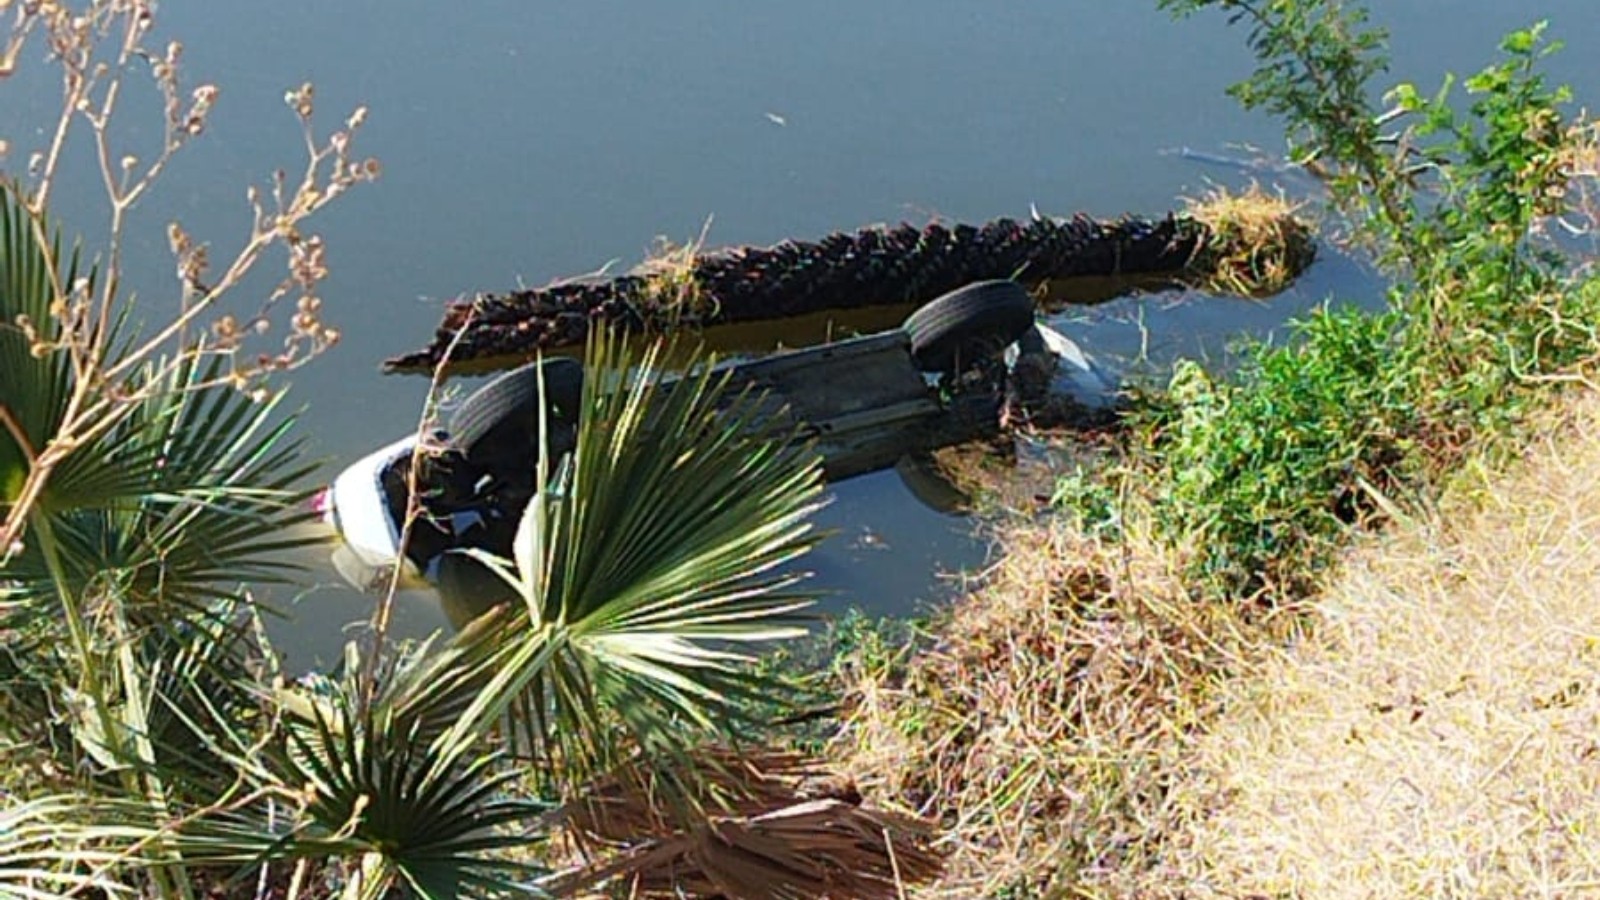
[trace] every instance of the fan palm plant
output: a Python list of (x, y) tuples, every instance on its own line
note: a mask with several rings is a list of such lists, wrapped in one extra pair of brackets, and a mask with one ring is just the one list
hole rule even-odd
[[(592, 775), (626, 759), (673, 759), (738, 731), (746, 701), (775, 687), (742, 664), (738, 643), (797, 635), (808, 596), (794, 588), (798, 576), (785, 568), (817, 539), (808, 518), (821, 499), (821, 470), (812, 452), (769, 426), (771, 407), (751, 392), (732, 394), (709, 367), (670, 384), (654, 374), (663, 348), (637, 353), (607, 338), (590, 347), (587, 393), (574, 457), (563, 465), (529, 448), (545, 489), (524, 511), (512, 559), (487, 561), (517, 587), (517, 601), (488, 612), (435, 652), (406, 652), (364, 667), (351, 649), (341, 676), (285, 689), (254, 688), (230, 649), (249, 644), (218, 626), (188, 628), (169, 642), (194, 645), (142, 655), (136, 663), (156, 689), (143, 721), (153, 744), (139, 765), (160, 772), (165, 803), (102, 825), (117, 835), (142, 834), (164, 852), (143, 857), (157, 872), (218, 865), (238, 874), (320, 862), (345, 873), (346, 895), (378, 898), (397, 886), (424, 898), (526, 896), (539, 870), (526, 862), (557, 821), (546, 805), (518, 798), (580, 794)], [(703, 796), (681, 779), (663, 794), (691, 801)], [(186, 746), (194, 758), (174, 766)]]
[(363, 668), (353, 643), (347, 650), (344, 673), (337, 677), (309, 676), (296, 685), (259, 692), (264, 719), (253, 723), (211, 706), (186, 723), (207, 754), (226, 763), (236, 781), (216, 802), (196, 810), (167, 836), (172, 857), (153, 864), (200, 866), (242, 881), (263, 867), (316, 864), (331, 872), (348, 898), (386, 897), (396, 885), (424, 898), (528, 896), (540, 868), (517, 858), (545, 839), (538, 819), (547, 808), (511, 789), (519, 775), (490, 741), (439, 741), (465, 700), (486, 678), (490, 660), (453, 647), (429, 654), (426, 646), (408, 649), (382, 668), (376, 693), (368, 694), (356, 674)]
[(0, 792), (0, 894), (45, 898), (92, 886), (112, 896), (259, 896), (266, 885), (271, 896), (382, 898), (399, 886), (407, 896), (432, 898), (532, 896), (540, 868), (506, 855), (545, 839), (538, 818), (547, 808), (508, 789), (518, 774), (489, 743), (436, 741), (485, 676), (487, 661), (451, 647), (435, 653), (413, 647), (384, 668), (378, 693), (367, 696), (354, 674), (362, 668), (352, 644), (344, 676), (310, 676), (295, 685), (274, 687), (238, 669), (247, 660), (271, 663), (271, 647), (249, 639), (249, 615), (230, 617), (220, 610), (205, 625), (163, 642), (170, 654), (151, 667), (150, 762), (127, 756), (125, 764), (158, 778), (164, 794), (94, 796), (89, 790), (28, 800)]
[(279, 409), (280, 395), (259, 403), (222, 383), (223, 361), (191, 345), (178, 360), (156, 359), (120, 383), (103, 382), (103, 367), (115, 362), (119, 322), (109, 322), (97, 345), (110, 348), (111, 360), (72, 354), (65, 345), (81, 338), (81, 328), (63, 313), (63, 292), (81, 279), (77, 249), (64, 254), (58, 233), (46, 245), (24, 207), (0, 184), (0, 422), (0, 508), (9, 508), (35, 459), (52, 441), (77, 391), (124, 397), (109, 427), (70, 447), (28, 510), (33, 539), (9, 550), (3, 572), (10, 600), (55, 600), (60, 589), (78, 596), (112, 586), (126, 599), (139, 602), (204, 601), (222, 584), (274, 579), (284, 566), (279, 551), (308, 539), (288, 537), (288, 526), (307, 513), (294, 486), (311, 471), (288, 434), (294, 420)]
[(96, 829), (83, 826), (83, 798), (69, 795), (45, 795), (29, 799), (13, 798), (0, 791), (5, 806), (0, 807), (0, 896), (22, 900), (43, 900), (71, 896), (93, 896), (116, 897), (133, 896), (131, 892), (107, 874), (116, 854), (101, 847)]
[[(819, 538), (808, 519), (821, 502), (821, 471), (814, 454), (772, 425), (771, 406), (751, 392), (732, 393), (709, 365), (672, 382), (655, 375), (664, 349), (635, 350), (610, 337), (593, 342), (576, 451), (564, 464), (529, 448), (543, 489), (524, 511), (512, 560), (484, 560), (516, 588), (517, 601), (478, 620), (439, 652), (357, 664), (316, 693), (268, 688), (270, 652), (238, 630), (239, 585), (282, 576), (278, 552), (298, 542), (287, 530), (302, 514), (295, 486), (306, 472), (276, 401), (258, 404), (217, 382), (220, 372), (196, 352), (176, 366), (157, 361), (125, 383), (91, 385), (129, 398), (114, 423), (59, 457), (45, 491), (20, 499), (18, 489), (94, 369), (61, 348), (76, 326), (61, 317), (62, 291), (80, 280), (80, 265), (0, 188), (0, 504), (28, 503), (25, 546), (0, 549), (0, 676), (8, 680), (6, 739), (57, 741), (75, 772), (106, 773), (77, 783), (81, 798), (109, 795), (103, 804), (57, 804), (44, 812), (76, 827), (84, 847), (123, 847), (109, 858), (149, 865), (156, 893), (181, 896), (192, 866), (331, 862), (349, 873), (351, 896), (378, 897), (397, 885), (429, 898), (524, 893), (531, 869), (504, 856), (545, 838), (550, 822), (509, 788), (531, 774), (535, 792), (571, 796), (591, 777), (642, 757), (677, 799), (697, 801), (702, 793), (659, 763), (749, 728), (748, 703), (770, 695), (776, 683), (747, 666), (740, 644), (798, 635), (808, 596), (787, 567)], [(96, 339), (115, 356), (114, 335)]]
[[(540, 795), (578, 796), (596, 773), (626, 770), (619, 761), (683, 759), (711, 741), (736, 736), (751, 701), (770, 695), (777, 683), (745, 665), (738, 644), (797, 636), (810, 595), (795, 589), (800, 576), (785, 568), (819, 539), (809, 520), (821, 501), (821, 468), (814, 453), (774, 426), (773, 410), (761, 395), (728, 391), (725, 377), (708, 366), (673, 382), (659, 376), (663, 345), (640, 351), (608, 335), (591, 341), (575, 451), (564, 464), (529, 448), (542, 490), (524, 510), (510, 560), (478, 556), (516, 588), (517, 600), (474, 621), (437, 656), (416, 658), (380, 678), (370, 708), (342, 702), (315, 712), (316, 729), (293, 739), (281, 757), (328, 799), (307, 813), (379, 850), (376, 870), (428, 897), (509, 890), (504, 874), (490, 871), (484, 855), (544, 838), (553, 819), (540, 818), (536, 830), (494, 835), (486, 824), (509, 824), (528, 813), (493, 794), (507, 770)], [(696, 782), (672, 781), (656, 799), (693, 803), (703, 798), (705, 766), (654, 766), (650, 772), (693, 774)], [(404, 793), (426, 789), (433, 797), (425, 803)]]
[[(511, 561), (476, 555), (515, 588), (518, 599), (502, 627), (480, 633), (498, 659), (492, 677), (452, 729), (456, 734), (485, 733), (510, 714), (524, 746), (570, 783), (612, 768), (622, 748), (681, 755), (709, 738), (735, 738), (757, 702), (771, 698), (777, 679), (756, 674), (740, 645), (800, 636), (813, 595), (796, 588), (802, 576), (787, 567), (821, 539), (809, 519), (822, 503), (822, 471), (815, 452), (784, 431), (766, 397), (749, 389), (730, 391), (725, 374), (708, 365), (673, 381), (655, 375), (668, 348), (659, 343), (639, 352), (614, 335), (592, 339), (575, 451), (561, 467), (543, 451), (537, 460), (539, 491), (523, 513)], [(646, 372), (619, 389), (620, 377)]]
[[(291, 535), (288, 527), (305, 514), (296, 484), (308, 471), (288, 433), (293, 417), (281, 415), (276, 398), (261, 404), (220, 383), (221, 361), (206, 361), (194, 347), (173, 366), (157, 360), (122, 383), (102, 379), (104, 359), (67, 350), (86, 325), (72, 320), (62, 293), (85, 278), (76, 249), (64, 251), (58, 232), (45, 241), (44, 232), (5, 186), (0, 184), (0, 423), (0, 512), (21, 501), (17, 494), (76, 397), (86, 390), (127, 398), (110, 426), (67, 448), (43, 491), (28, 501), (28, 532), (20, 546), (0, 549), (0, 634), (5, 635), (9, 678), (59, 678), (79, 691), (91, 684), (106, 648), (130, 642), (140, 630), (164, 628), (246, 581), (259, 582), (281, 576), (283, 549), (310, 539)], [(115, 320), (95, 344), (116, 351)]]
[[(78, 791), (85, 802), (64, 807), (91, 815), (88, 799), (109, 794), (162, 808), (173, 797), (160, 771), (153, 738), (164, 724), (152, 718), (165, 637), (199, 625), (220, 596), (238, 592), (242, 580), (261, 582), (282, 575), (280, 550), (309, 539), (287, 531), (304, 512), (297, 483), (307, 472), (276, 398), (258, 404), (221, 381), (222, 362), (191, 343), (175, 360), (154, 359), (120, 380), (105, 376), (118, 359), (120, 321), (90, 322), (77, 314), (71, 297), (92, 291), (93, 272), (82, 268), (77, 248), (65, 249), (59, 234), (33, 217), (0, 182), (0, 518), (25, 513), (27, 532), (0, 550), (0, 744), (48, 748), (42, 766), (58, 791)], [(108, 400), (108, 421), (71, 439), (62, 438), (61, 423), (88, 397)], [(46, 453), (52, 455), (48, 482), (35, 477)], [(8, 784), (27, 780), (7, 759)]]

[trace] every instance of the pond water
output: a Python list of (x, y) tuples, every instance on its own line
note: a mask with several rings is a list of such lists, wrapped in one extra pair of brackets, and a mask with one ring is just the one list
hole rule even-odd
[[(334, 469), (414, 425), (427, 385), (422, 378), (380, 376), (379, 360), (427, 341), (445, 301), (470, 290), (500, 290), (638, 261), (656, 236), (692, 240), (709, 221), (709, 244), (770, 243), (878, 222), (985, 219), (1029, 213), (1161, 214), (1214, 180), (1238, 184), (1241, 173), (1184, 157), (1182, 147), (1226, 155), (1243, 143), (1280, 151), (1278, 126), (1241, 110), (1222, 92), (1250, 69), (1242, 37), (1214, 14), (1175, 24), (1149, 2), (959, 3), (930, 0), (798, 3), (484, 0), (462, 4), (399, 0), (163, 3), (160, 32), (184, 39), (190, 78), (219, 83), (223, 99), (208, 129), (139, 212), (129, 253), (131, 280), (147, 298), (174, 295), (163, 224), (174, 217), (224, 252), (244, 229), (244, 186), (298, 160), (298, 128), (281, 100), (285, 89), (311, 79), (325, 127), (361, 103), (372, 109), (358, 148), (383, 160), (383, 179), (344, 198), (315, 224), (328, 241), (332, 271), (323, 293), (345, 342), (294, 380), (315, 451)], [(904, 613), (948, 593), (952, 574), (982, 564), (988, 549), (972, 524), (917, 505), (891, 471), (840, 484), (822, 523), (839, 532), (811, 561), (834, 609), (856, 604), (881, 613)], [(1065, 329), (1110, 361), (1218, 353), (1240, 332), (1262, 333), (1331, 296), (1375, 304), (1380, 286), (1356, 263), (1329, 249), (1294, 290), (1267, 303), (1166, 294), (1130, 298), (1057, 318)], [(1494, 0), (1382, 0), (1380, 20), (1394, 29), (1395, 76), (1433, 85), (1440, 72), (1481, 66), (1502, 32), (1545, 16), (1570, 47), (1551, 67), (1583, 97), (1599, 97), (1600, 30), (1593, 0), (1553, 0), (1527, 5)], [(280, 633), (297, 664), (335, 657), (345, 624), (366, 619), (371, 601), (343, 588), (319, 559)], [(51, 108), (47, 83), (19, 76), (1, 95), (14, 164), (27, 157)], [(57, 212), (74, 227), (98, 220), (89, 181), (62, 184)], [(406, 596), (397, 615), (405, 634), (426, 634), (444, 621), (427, 598)], [(150, 139), (135, 98), (123, 124), (134, 141)]]

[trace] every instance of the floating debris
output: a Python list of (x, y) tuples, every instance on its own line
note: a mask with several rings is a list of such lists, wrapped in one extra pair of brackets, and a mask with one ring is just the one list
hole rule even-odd
[(680, 252), (618, 277), (557, 282), (540, 288), (479, 295), (450, 303), (429, 347), (385, 361), (386, 371), (431, 371), (448, 354), (452, 363), (498, 359), (521, 360), (541, 351), (583, 343), (593, 321), (606, 321), (641, 333), (783, 318), (819, 311), (919, 303), (979, 279), (1010, 278), (1028, 284), (1081, 276), (1185, 274), (1212, 240), (1211, 229), (1193, 217), (1171, 215), (1155, 221), (1130, 216), (1106, 223), (1083, 215), (1060, 219), (1034, 215), (1024, 222), (1005, 217), (982, 224), (876, 226), (831, 234), (815, 241), (787, 240), (768, 247), (736, 247), (704, 253)]

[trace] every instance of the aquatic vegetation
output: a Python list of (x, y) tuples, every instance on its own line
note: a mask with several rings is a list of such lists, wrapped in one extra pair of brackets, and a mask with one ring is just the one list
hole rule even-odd
[(1248, 297), (1267, 297), (1284, 291), (1311, 263), (1316, 251), (1311, 226), (1299, 216), (1297, 206), (1280, 195), (1269, 194), (1255, 183), (1241, 192), (1214, 186), (1199, 197), (1188, 199), (1185, 214), (1205, 227), (1205, 239), (1198, 245), (1189, 267), (1190, 278), (1209, 291)]

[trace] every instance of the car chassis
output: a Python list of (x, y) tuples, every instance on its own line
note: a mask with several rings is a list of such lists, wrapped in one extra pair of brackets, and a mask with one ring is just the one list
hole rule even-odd
[[(397, 439), (348, 466), (318, 497), (316, 506), (341, 539), (333, 561), (344, 578), (361, 589), (381, 589), (398, 576), (403, 584), (426, 583), (438, 589), (447, 602), (475, 614), (506, 598), (509, 588), (462, 550), (474, 548), (507, 557), (523, 507), (534, 491), (529, 454), (539, 439), (540, 403), (553, 449), (571, 450), (581, 392), (582, 366), (569, 358), (549, 358), (503, 374), (467, 398), (456, 411), (447, 430), (420, 436), (429, 446), (417, 454), (418, 434)], [(976, 282), (931, 301), (911, 314), (901, 328), (727, 365), (730, 396), (746, 389), (765, 398), (774, 430), (814, 442), (827, 479), (837, 481), (894, 466), (901, 458), (998, 433), (1010, 370), (1004, 359), (1006, 349), (1038, 328), (1053, 347), (1066, 340), (1034, 324), (1032, 299), (1013, 281)], [(422, 513), (405, 529), (414, 489)], [(413, 459), (424, 464), (413, 474)]]

